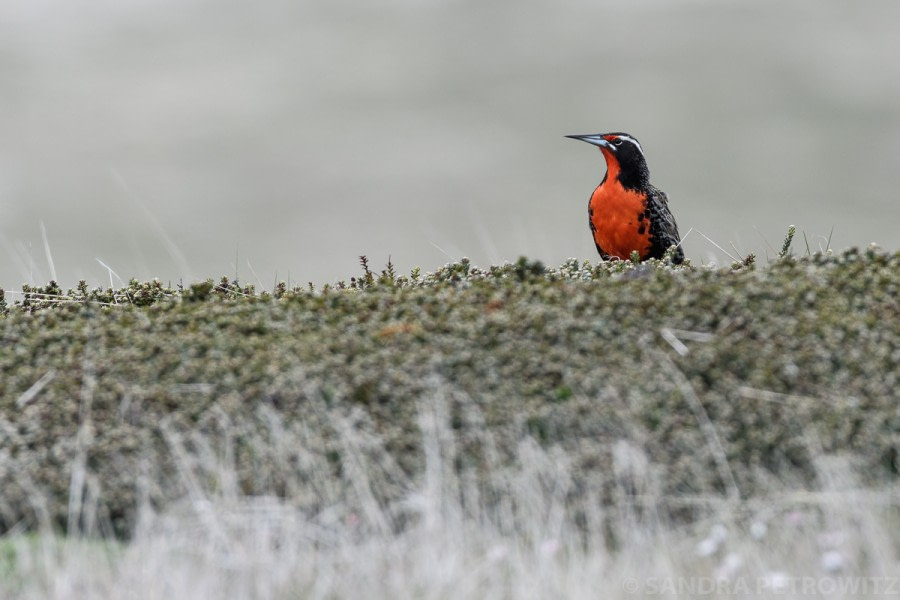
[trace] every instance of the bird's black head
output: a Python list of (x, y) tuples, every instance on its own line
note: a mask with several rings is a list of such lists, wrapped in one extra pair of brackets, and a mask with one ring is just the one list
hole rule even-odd
[(603, 153), (607, 163), (607, 177), (616, 177), (624, 188), (637, 189), (642, 189), (649, 185), (649, 172), (642, 148), (637, 139), (627, 133), (613, 133), (582, 135), (570, 135), (566, 137), (583, 141), (599, 147)]

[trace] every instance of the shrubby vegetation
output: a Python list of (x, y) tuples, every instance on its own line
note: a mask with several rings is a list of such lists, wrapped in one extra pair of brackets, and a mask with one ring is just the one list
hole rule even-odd
[[(375, 273), (363, 259), (363, 274), (347, 283), (261, 292), (225, 278), (174, 289), (155, 282), (133, 282), (119, 290), (25, 286), (22, 299), (4, 305), (0, 337), (0, 529), (42, 526), (131, 535), (139, 505), (161, 509), (198, 492), (280, 496), (308, 516), (334, 509), (361, 519), (360, 528), (402, 529), (410, 518), (404, 503), (426, 468), (422, 416), (435, 414), (452, 438), (440, 451), (462, 486), (454, 492), (485, 509), (516, 506), (507, 480), (495, 475), (517, 464), (526, 441), (565, 457), (565, 482), (556, 482), (575, 526), (603, 528), (608, 543), (615, 544), (621, 532), (598, 523), (650, 498), (656, 515), (670, 524), (689, 521), (701, 514), (690, 499), (737, 501), (764, 497), (775, 489), (816, 489), (823, 483), (819, 459), (835, 455), (846, 459), (859, 487), (897, 483), (900, 406), (897, 401), (899, 255), (873, 249), (801, 258), (784, 257), (761, 269), (737, 264), (730, 270), (672, 266), (666, 261), (564, 264), (550, 269), (528, 260), (482, 270), (463, 260), (429, 273), (395, 274), (392, 264)], [(384, 509), (367, 518), (365, 502)]]

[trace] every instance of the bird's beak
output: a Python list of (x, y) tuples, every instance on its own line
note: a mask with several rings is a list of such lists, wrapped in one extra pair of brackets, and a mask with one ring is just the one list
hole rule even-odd
[(593, 145), (613, 151), (616, 148), (602, 136), (605, 134), (591, 134), (589, 135), (567, 135), (566, 137), (586, 142)]

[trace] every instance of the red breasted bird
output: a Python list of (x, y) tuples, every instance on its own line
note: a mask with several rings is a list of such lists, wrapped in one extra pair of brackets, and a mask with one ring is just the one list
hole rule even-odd
[(629, 259), (633, 251), (637, 251), (641, 260), (660, 258), (670, 246), (677, 245), (671, 260), (678, 265), (685, 259), (680, 243), (680, 238), (675, 220), (669, 208), (666, 194), (649, 183), (649, 172), (641, 145), (633, 136), (623, 133), (600, 134), (567, 136), (599, 147), (606, 161), (607, 171), (602, 181), (592, 194), (589, 203), (589, 223), (598, 252), (603, 259), (615, 258)]

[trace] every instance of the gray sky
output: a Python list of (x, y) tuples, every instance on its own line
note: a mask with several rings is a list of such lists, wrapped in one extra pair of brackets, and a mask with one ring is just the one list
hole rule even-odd
[[(898, 247), (900, 161), (900, 2), (812, 0), (590, 2), (586, 1), (394, 2), (268, 0), (250, 3), (199, 0), (122, 2), (5, 0), (0, 15), (0, 284), (8, 290), (52, 277), (40, 228), (44, 224), (58, 280), (66, 287), (85, 277), (93, 286), (110, 280), (99, 258), (121, 276), (188, 281), (234, 273), (270, 288), (276, 278), (326, 283), (356, 275), (360, 253), (380, 268), (389, 258), (403, 271), (417, 265), (427, 270), (466, 255), (481, 266), (526, 255), (556, 265), (568, 257), (597, 259), (587, 226), (586, 199), (605, 173), (601, 153), (562, 135), (626, 130), (642, 141), (654, 184), (666, 191), (683, 235), (694, 227), (730, 252), (774, 254), (789, 224), (796, 224), (816, 249), (834, 227), (833, 248), (877, 242), (891, 250)], [(730, 260), (696, 232), (685, 240), (692, 261)], [(794, 249), (806, 251), (799, 233)]]

